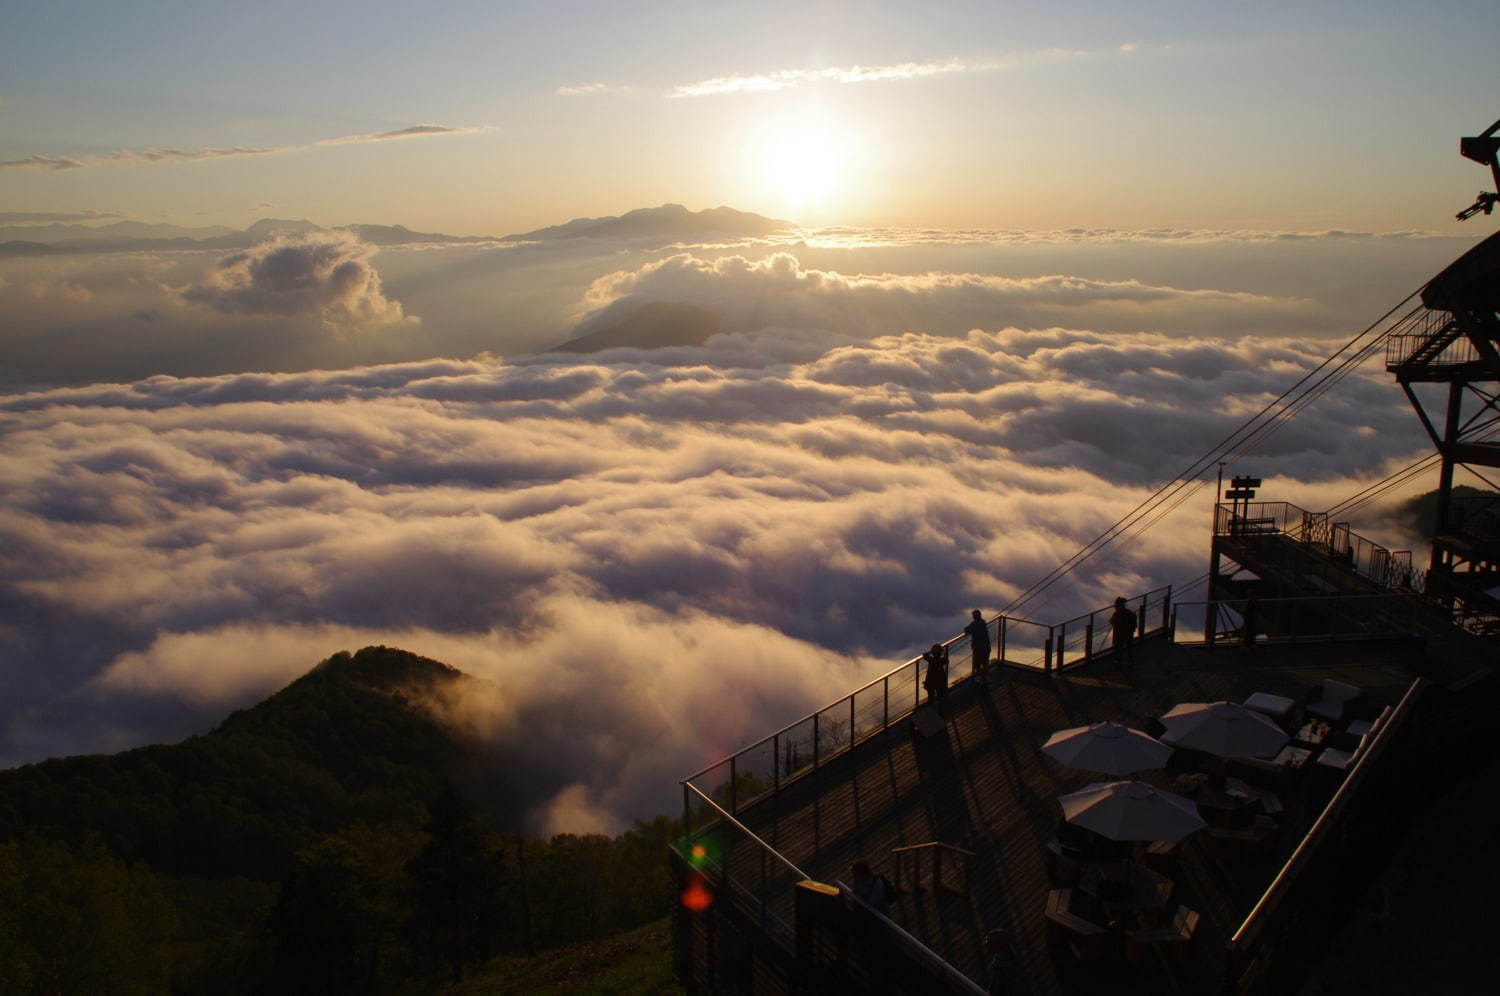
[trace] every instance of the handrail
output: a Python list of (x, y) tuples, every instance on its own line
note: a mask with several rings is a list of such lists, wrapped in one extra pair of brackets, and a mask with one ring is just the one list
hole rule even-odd
[(986, 990), (982, 989), (967, 976), (954, 967), (894, 921), (869, 905), (842, 881), (835, 881), (842, 893), (880, 919), (891, 930), (897, 935), (898, 942), (914, 947), (919, 955), (942, 974), (945, 980), (956, 982), (972, 996), (986, 996)]
[[(802, 724), (815, 719), (841, 703), (852, 699), (897, 676), (906, 669), (920, 665), (923, 657), (917, 656), (876, 677), (833, 702), (817, 709), (687, 776), (683, 781), (691, 781), (748, 753), (773, 742), (782, 735)], [(989, 627), (997, 627), (997, 633), (1014, 626), (1029, 626), (1048, 631), (1047, 646), (1052, 646), (1056, 632), (1066, 633), (1069, 626), (1108, 611), (1107, 606), (1057, 624), (1042, 623), (1023, 618), (998, 615), (985, 623)], [(1171, 585), (1150, 590), (1129, 600), (1133, 603), (1138, 601), (1143, 609), (1152, 603), (1154, 595), (1170, 599)], [(962, 633), (949, 638), (940, 645), (948, 650), (969, 638)], [(849, 746), (853, 746), (855, 732), (851, 729)], [(1140, 623), (1144, 630), (1144, 612)], [(961, 678), (949, 682), (955, 685)], [(1003, 643), (991, 645), (1003, 647)], [(889, 723), (881, 725), (883, 730)]]
[[(970, 979), (897, 924), (882, 916), (886, 925), (896, 933), (898, 941), (915, 949), (919, 957), (946, 979), (955, 982), (972, 996), (984, 996), (984, 992)], [(803, 881), (816, 881), (787, 858), (730, 814), (695, 786), (684, 781), (684, 786), (715, 810), (720, 817), (732, 825), (751, 841)], [(876, 912), (861, 900), (841, 881), (837, 881), (841, 893), (860, 903), (872, 912)], [(724, 878), (730, 885), (734, 884), (726, 869)]]
[(1425, 582), (1425, 573), (1410, 566), (1410, 551), (1392, 551), (1351, 530), (1347, 522), (1329, 522), (1327, 513), (1316, 513), (1283, 501), (1215, 505), (1214, 535), (1247, 538), (1271, 535), (1285, 536), (1316, 555), (1344, 564), (1349, 570), (1386, 590), (1410, 590), (1420, 593)]
[(783, 855), (746, 827), (690, 782), (684, 781), (683, 784), (686, 789), (690, 790), (719, 813), (722, 817), (743, 833), (751, 840), (779, 861), (802, 880), (811, 880), (809, 876)]
[[(1352, 639), (1365, 638), (1380, 634), (1402, 634), (1411, 632), (1416, 605), (1395, 592), (1255, 598), (1255, 643), (1294, 642), (1328, 637), (1336, 640), (1342, 636)], [(1179, 627), (1192, 631), (1209, 624), (1211, 612), (1215, 627), (1210, 637), (1206, 629), (1203, 643), (1234, 642), (1244, 637), (1244, 615), (1250, 598), (1218, 598), (1175, 602), (1172, 643), (1195, 644), (1201, 641), (1178, 638)], [(1349, 613), (1368, 605), (1372, 611), (1352, 619), (1346, 626), (1323, 629), (1305, 628), (1299, 625), (1298, 610), (1304, 607), (1321, 612), (1345, 610), (1344, 617), (1351, 618)], [(1187, 615), (1193, 622), (1182, 625), (1179, 615)], [(1192, 614), (1195, 609), (1202, 609), (1202, 619), (1195, 619)], [(1394, 612), (1378, 613), (1382, 607), (1390, 607)], [(1404, 615), (1405, 619), (1392, 621), (1392, 615)], [(1219, 619), (1230, 625), (1218, 629)], [(1222, 614), (1227, 609), (1233, 614), (1226, 619)], [(1234, 616), (1239, 616), (1239, 625), (1234, 625)], [(1287, 619), (1288, 608), (1290, 612), (1290, 625)]]
[[(778, 730), (689, 776), (693, 778), (729, 761), (733, 757), (768, 743), (778, 735), (827, 711), (831, 705), (814, 710), (792, 722), (788, 723)], [(834, 704), (868, 690), (899, 673), (906, 668), (918, 664), (924, 659), (923, 655), (918, 655), (870, 681), (837, 700)], [(998, 623), (1002, 619), (1009, 623), (1031, 625), (1043, 628), (1050, 628), (1046, 624), (1016, 617), (997, 616), (992, 622)], [(941, 643), (945, 650), (966, 639), (964, 634), (958, 634)]]
[[(1411, 362), (1425, 350), (1430, 350), (1430, 354), (1422, 358), (1422, 365), (1429, 367), (1458, 366), (1477, 362), (1483, 357), (1455, 323), (1451, 313), (1434, 309), (1418, 309), (1404, 318), (1387, 334), (1385, 364), (1388, 371), (1393, 371)], [(1438, 340), (1446, 334), (1446, 341)]]
[(975, 857), (975, 852), (946, 842), (938, 841), (931, 841), (923, 843), (890, 849), (892, 854), (896, 854), (933, 848), (942, 848), (957, 852), (969, 858)]
[(1375, 758), (1386, 748), (1390, 732), (1401, 723), (1425, 684), (1424, 679), (1417, 677), (1411, 684), (1391, 714), (1373, 735), (1372, 739), (1310, 829), (1229, 940), (1228, 946), (1233, 949), (1241, 949), (1247, 946), (1264, 927), (1264, 922), (1284, 898), (1286, 892), (1321, 841), (1324, 830), (1345, 806)]

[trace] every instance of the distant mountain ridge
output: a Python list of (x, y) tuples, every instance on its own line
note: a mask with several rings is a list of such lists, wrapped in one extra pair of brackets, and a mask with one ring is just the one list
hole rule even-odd
[(726, 206), (694, 212), (679, 204), (668, 203), (656, 208), (637, 209), (620, 216), (575, 219), (564, 224), (506, 236), (504, 241), (539, 241), (582, 238), (637, 238), (642, 237), (720, 234), (741, 236), (766, 234), (795, 226), (788, 222), (730, 208)]
[(790, 223), (724, 207), (693, 212), (679, 204), (665, 204), (659, 207), (638, 209), (617, 217), (583, 218), (529, 232), (504, 236), (461, 236), (412, 230), (401, 225), (357, 224), (325, 228), (305, 219), (260, 219), (241, 231), (221, 226), (195, 228), (127, 221), (103, 225), (61, 224), (0, 226), (0, 257), (36, 256), (69, 253), (204, 249), (219, 250), (246, 249), (270, 238), (324, 231), (346, 231), (371, 244), (381, 246), (549, 241), (592, 238), (672, 240), (707, 236), (744, 237), (764, 234), (791, 227)]

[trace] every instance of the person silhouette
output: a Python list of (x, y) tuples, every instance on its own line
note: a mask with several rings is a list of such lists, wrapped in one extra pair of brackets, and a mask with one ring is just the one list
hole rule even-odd
[(928, 703), (940, 709), (946, 699), (948, 688), (948, 672), (949, 658), (948, 653), (942, 644), (936, 643), (921, 657), (926, 664), (926, 673), (922, 683), (928, 694)]
[(889, 916), (893, 890), (889, 881), (884, 875), (873, 872), (869, 864), (864, 860), (856, 860), (852, 867), (852, 890), (857, 897), (883, 916)]
[(1109, 619), (1117, 662), (1122, 671), (1127, 670), (1134, 662), (1134, 644), (1138, 619), (1136, 613), (1128, 607), (1126, 600), (1123, 596), (1115, 599), (1114, 610)]
[(989, 630), (980, 610), (976, 609), (971, 612), (972, 620), (964, 629), (964, 633), (969, 635), (972, 659), (972, 674), (979, 676), (985, 675), (988, 669), (991, 650)]

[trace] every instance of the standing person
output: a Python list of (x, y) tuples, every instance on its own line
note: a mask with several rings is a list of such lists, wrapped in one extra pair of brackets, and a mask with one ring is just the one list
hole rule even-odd
[(873, 873), (868, 863), (862, 859), (853, 863), (852, 872), (852, 890), (857, 897), (881, 915), (889, 917), (893, 889), (884, 875)]
[(922, 656), (926, 666), (926, 673), (922, 683), (928, 694), (928, 703), (940, 709), (946, 699), (948, 687), (948, 669), (949, 659), (947, 651), (942, 644), (936, 643)]
[(989, 630), (980, 610), (976, 609), (971, 612), (972, 620), (963, 630), (969, 636), (972, 656), (972, 672), (976, 675), (985, 675), (988, 669), (991, 650)]
[(985, 937), (984, 946), (988, 958), (989, 996), (998, 996), (1015, 991), (1014, 983), (1017, 977), (1016, 959), (1009, 931), (1002, 928), (989, 931)]
[(1242, 625), (1242, 649), (1248, 651), (1253, 649), (1256, 637), (1257, 617), (1257, 596), (1255, 590), (1251, 589), (1248, 593), (1244, 607)]
[(1126, 670), (1135, 663), (1133, 651), (1137, 624), (1137, 615), (1127, 605), (1124, 596), (1115, 598), (1114, 610), (1109, 620), (1113, 637), (1113, 644), (1121, 671)]

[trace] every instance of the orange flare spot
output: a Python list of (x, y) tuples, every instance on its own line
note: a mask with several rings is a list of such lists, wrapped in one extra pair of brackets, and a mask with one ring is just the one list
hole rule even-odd
[(695, 880), (688, 885), (681, 896), (681, 901), (684, 907), (693, 912), (703, 912), (711, 906), (713, 901), (713, 894), (699, 881)]

